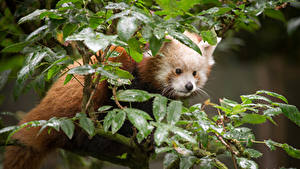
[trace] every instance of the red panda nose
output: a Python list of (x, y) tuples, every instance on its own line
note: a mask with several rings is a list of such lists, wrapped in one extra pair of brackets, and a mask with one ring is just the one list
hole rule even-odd
[(191, 91), (193, 88), (193, 84), (190, 82), (188, 82), (185, 86), (185, 88), (189, 91)]

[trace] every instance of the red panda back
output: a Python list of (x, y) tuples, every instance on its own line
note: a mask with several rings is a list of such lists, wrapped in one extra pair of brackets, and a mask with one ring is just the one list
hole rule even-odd
[[(63, 133), (54, 131), (53, 129), (49, 135), (46, 130), (39, 134), (40, 127), (35, 127), (28, 129), (22, 129), (13, 136), (13, 139), (16, 139), (25, 146), (7, 146), (4, 159), (4, 169), (38, 169), (44, 158), (48, 154), (57, 148), (62, 146), (67, 142), (67, 138)], [(65, 85), (64, 84), (65, 75), (56, 81), (49, 90), (46, 95), (36, 107), (26, 114), (19, 124), (22, 124), (30, 121), (39, 120), (48, 120), (53, 117), (73, 117), (77, 113), (81, 111), (81, 106), (83, 87), (83, 76), (75, 76), (81, 83), (81, 84), (73, 78), (70, 82)], [(124, 48), (120, 47), (112, 47), (112, 50), (117, 51), (120, 55), (114, 58), (110, 58), (110, 61), (122, 63), (122, 69), (132, 72), (135, 68), (136, 64), (126, 52)], [(103, 105), (104, 102), (109, 99), (108, 92), (107, 82), (105, 81), (99, 84), (93, 99), (95, 108), (96, 109)], [(74, 68), (74, 65), (69, 66)]]

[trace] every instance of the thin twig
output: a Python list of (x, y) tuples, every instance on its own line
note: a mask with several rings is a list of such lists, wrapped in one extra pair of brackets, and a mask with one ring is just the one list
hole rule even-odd
[(229, 144), (222, 138), (223, 137), (219, 135), (215, 133), (215, 134), (217, 137), (221, 142), (221, 143), (225, 145), (228, 150), (230, 150), (232, 157), (232, 158), (234, 165), (235, 169), (239, 169), (237, 167), (237, 163), (235, 158), (234, 155), (236, 155), (236, 157), (239, 153), (233, 150), (230, 146), (231, 145), (227, 145)]
[[(75, 80), (83, 87), (84, 87), (84, 86), (76, 76), (72, 74), (72, 78), (73, 76)], [(68, 71), (71, 69), (67, 67)]]
[(113, 91), (114, 100), (117, 105), (120, 109), (124, 109), (124, 108), (119, 102), (117, 99), (116, 92), (117, 87), (113, 87), (112, 91)]
[(86, 111), (91, 103), (92, 99), (93, 98), (95, 93), (97, 89), (98, 83), (99, 85), (99, 80), (101, 76), (101, 74), (98, 74), (96, 80), (95, 81), (95, 85), (93, 86), (93, 90), (90, 96), (86, 105), (85, 109)]

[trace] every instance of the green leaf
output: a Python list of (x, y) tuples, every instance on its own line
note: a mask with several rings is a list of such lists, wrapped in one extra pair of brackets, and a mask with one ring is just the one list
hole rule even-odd
[(167, 140), (167, 137), (169, 133), (168, 130), (167, 130), (164, 128), (160, 126), (158, 127), (157, 127), (155, 132), (154, 135), (154, 139), (157, 145), (160, 146), (163, 142)]
[(152, 118), (145, 112), (141, 110), (137, 109), (129, 108), (124, 109), (124, 110), (127, 114), (129, 120), (141, 133), (143, 137), (144, 138), (148, 136), (151, 132), (153, 129), (153, 127), (148, 124), (147, 120), (151, 120)]
[(152, 95), (147, 92), (142, 90), (131, 89), (129, 90), (119, 90), (117, 93), (117, 98), (119, 101), (130, 102), (143, 102), (148, 100), (153, 97), (152, 96)]
[(91, 28), (86, 28), (84, 29), (78, 33), (76, 33), (66, 38), (66, 41), (83, 41), (86, 46), (94, 52), (96, 52), (100, 50), (104, 50), (109, 44), (115, 42), (117, 37), (117, 35), (104, 35), (104, 34), (93, 31)]
[(141, 62), (143, 58), (143, 56), (142, 52), (140, 48), (140, 42), (134, 38), (132, 38), (128, 41), (129, 49), (129, 53), (132, 58), (137, 62)]
[(44, 9), (41, 9), (43, 10), (38, 9), (33, 12), (21, 18), (18, 22), (18, 24), (21, 24), (28, 21), (39, 19), (40, 14), (48, 10)]
[(90, 118), (89, 119), (85, 113), (77, 113), (76, 116), (77, 117), (79, 118), (79, 123), (80, 127), (84, 129), (90, 136), (94, 136), (95, 134), (95, 128), (94, 124)]
[(26, 37), (25, 41), (31, 40), (33, 38), (44, 32), (45, 29), (47, 32), (48, 26), (49, 25), (44, 25), (40, 27), (39, 28), (32, 32)]
[(238, 165), (242, 168), (245, 169), (258, 169), (258, 165), (253, 161), (242, 157), (238, 158), (240, 157), (236, 157)]
[(244, 127), (236, 127), (238, 128), (233, 128), (229, 131), (226, 132), (223, 136), (227, 139), (235, 139), (241, 141), (247, 141), (247, 145), (248, 144), (252, 143), (250, 141), (255, 139), (255, 137), (251, 130), (251, 129)]
[(269, 9), (265, 9), (264, 14), (271, 18), (279, 20), (283, 22), (286, 22), (286, 20), (283, 14), (280, 10)]
[(262, 100), (268, 102), (266, 103), (271, 103), (273, 102), (269, 99), (263, 96), (257, 95), (253, 94), (255, 95), (244, 95), (240, 96), (243, 103), (244, 104), (249, 104), (256, 100)]
[(266, 120), (266, 116), (257, 114), (245, 114), (247, 115), (243, 116), (242, 121), (243, 123), (258, 124), (264, 123)]
[(300, 126), (300, 113), (297, 107), (293, 105), (278, 103), (278, 104), (281, 109), (281, 110), (286, 117), (287, 117), (293, 122), (299, 126)]
[(174, 100), (170, 102), (167, 109), (168, 114), (167, 115), (167, 121), (168, 123), (173, 125), (180, 119), (182, 108), (182, 102), (178, 101), (174, 101)]
[(247, 154), (252, 158), (258, 158), (262, 156), (263, 154), (260, 152), (254, 149), (252, 149), (248, 148), (244, 150), (244, 153)]
[(125, 3), (123, 2), (119, 3), (115, 3), (109, 2), (107, 6), (105, 6), (105, 9), (111, 10), (115, 9), (114, 10), (118, 9), (116, 10), (124, 10), (130, 7)]
[(190, 39), (186, 36), (184, 34), (173, 31), (169, 31), (171, 32), (168, 32), (170, 36), (171, 36), (179, 41), (185, 45), (191, 48), (197, 52), (201, 55), (202, 55), (201, 51), (197, 44), (196, 44)]
[(122, 17), (118, 23), (117, 27), (117, 31), (120, 39), (126, 41), (127, 41), (133, 36), (136, 31), (138, 27), (137, 21), (135, 17), (124, 17), (126, 16)]
[(73, 75), (71, 74), (67, 74), (64, 81), (64, 85), (66, 85), (73, 77)]
[(213, 30), (201, 31), (201, 33), (200, 33), (203, 40), (207, 42), (211, 45), (216, 45), (217, 43), (217, 36), (216, 32), (212, 29)]
[(81, 0), (61, 0), (57, 2), (56, 7), (57, 8), (65, 3), (70, 3), (68, 2), (74, 3), (79, 1)]
[(168, 125), (168, 130), (169, 130), (175, 134), (176, 134), (182, 138), (194, 144), (198, 143), (197, 142), (196, 139), (192, 136), (191, 136), (189, 132), (181, 128), (174, 126)]
[(98, 108), (98, 112), (103, 112), (108, 110), (112, 108), (112, 106), (106, 105), (104, 106), (100, 106), (102, 107)]
[(167, 105), (168, 99), (166, 97), (162, 96), (158, 95), (160, 96), (155, 97), (154, 101), (153, 102), (153, 113), (155, 120), (159, 122), (163, 120), (167, 112)]
[(19, 52), (25, 48), (29, 43), (27, 40), (26, 42), (22, 42), (16, 43), (13, 44), (8, 46), (1, 50), (2, 53), (15, 53)]
[(274, 116), (278, 115), (282, 113), (283, 113), (281, 109), (282, 108), (277, 107), (275, 108), (271, 108), (264, 111), (264, 115), (271, 117)]
[(275, 97), (282, 100), (286, 103), (288, 103), (288, 101), (285, 97), (281, 95), (276, 93), (263, 90), (260, 90), (255, 93), (257, 94), (266, 94), (270, 96)]
[(63, 121), (62, 119), (60, 126), (63, 131), (68, 137), (70, 139), (72, 138), (74, 133), (75, 127), (75, 125), (74, 125), (72, 120), (70, 119), (64, 119)]
[(95, 73), (96, 70), (94, 68), (93, 69), (91, 65), (84, 65), (80, 66), (73, 68), (67, 72), (69, 73), (67, 74), (71, 74), (86, 75)]
[(63, 37), (64, 39), (70, 35), (75, 32), (78, 27), (78, 25), (77, 24), (69, 23), (67, 24), (63, 27)]
[(293, 147), (285, 143), (283, 144), (273, 141), (269, 139), (270, 140), (265, 140), (265, 144), (272, 150), (276, 150), (276, 147), (279, 147), (286, 151), (286, 153), (290, 156), (294, 158), (300, 159), (300, 150)]
[(112, 134), (115, 134), (123, 125), (126, 118), (126, 112), (122, 110), (119, 110), (117, 114), (113, 117), (111, 128), (112, 130)]
[(169, 153), (165, 155), (163, 163), (163, 168), (166, 169), (170, 167), (170, 165), (171, 167), (173, 163), (177, 161), (177, 159), (179, 159), (178, 155), (174, 153)]
[(47, 80), (49, 80), (58, 73), (60, 72), (61, 68), (60, 66), (55, 66), (57, 65), (53, 66), (48, 70), (47, 76)]
[(288, 155), (294, 158), (300, 159), (300, 150), (293, 147), (287, 144), (282, 144), (282, 148), (286, 151)]
[(152, 56), (156, 56), (156, 55), (159, 51), (163, 43), (163, 40), (160, 40), (155, 37), (156, 36), (151, 36), (150, 40), (149, 41), (149, 47), (151, 51), (152, 55)]
[(194, 156), (185, 156), (181, 158), (180, 159), (180, 169), (188, 169), (192, 167), (193, 165), (197, 160), (198, 159)]
[(103, 124), (104, 131), (107, 132), (112, 123), (112, 121), (116, 115), (116, 111), (114, 110), (111, 111), (110, 110), (106, 116), (105, 116)]
[(272, 150), (276, 150), (276, 147), (275, 146), (277, 143), (269, 139), (270, 140), (265, 140), (265, 144)]

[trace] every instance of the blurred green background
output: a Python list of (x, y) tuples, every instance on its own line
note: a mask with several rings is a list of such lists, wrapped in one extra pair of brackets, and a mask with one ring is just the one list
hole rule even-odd
[[(263, 16), (260, 17), (261, 28), (257, 31), (253, 32), (242, 31), (236, 32), (229, 32), (227, 36), (218, 47), (215, 53), (215, 57), (216, 63), (210, 76), (207, 84), (204, 89), (209, 94), (212, 102), (218, 102), (218, 99), (224, 97), (239, 101), (239, 95), (253, 93), (257, 90), (263, 89), (275, 92), (286, 96), (290, 104), (295, 105), (300, 109), (300, 28), (296, 24), (300, 25), (300, 7), (295, 6), (293, 7), (288, 7), (282, 10), (287, 22), (283, 22)], [(9, 0), (0, 0), (0, 50), (9, 45), (23, 39), (25, 35), (35, 30), (39, 23), (29, 23), (18, 25), (17, 21), (23, 16), (37, 8), (49, 8), (54, 1), (37, 1), (27, 0), (23, 1)], [(27, 112), (39, 102), (40, 96), (31, 89), (27, 93), (20, 96), (18, 100), (13, 100), (13, 87), (17, 72), (21, 67), (24, 60), (24, 56), (20, 54), (4, 53), (0, 53), (0, 73), (5, 73), (5, 70), (12, 69), (7, 82), (4, 86), (3, 79), (0, 79), (0, 112), (12, 112), (22, 116), (23, 112)], [(258, 140), (261, 140), (270, 138), (275, 141), (289, 144), (296, 148), (300, 148), (300, 130), (295, 124), (290, 122), (287, 118), (277, 117), (276, 121), (280, 126), (276, 126), (268, 122), (257, 126), (254, 129)], [(300, 168), (300, 160), (290, 158), (280, 150), (270, 151), (264, 146), (258, 146), (259, 150), (265, 154), (257, 160), (262, 169), (268, 168), (293, 167)], [(54, 153), (49, 159), (43, 169), (53, 169), (56, 163), (61, 161)], [(14, 124), (18, 121), (10, 116), (2, 116), (3, 120), (5, 126)], [(155, 162), (153, 163), (151, 168), (162, 168), (161, 162)], [(204, 99), (205, 98), (194, 97), (191, 101), (192, 104)], [(107, 168), (117, 168), (115, 165)], [(3, 153), (3, 146), (1, 149)]]

